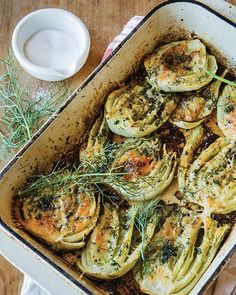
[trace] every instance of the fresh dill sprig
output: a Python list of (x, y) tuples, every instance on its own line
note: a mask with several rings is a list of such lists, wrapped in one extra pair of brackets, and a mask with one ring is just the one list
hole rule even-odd
[(18, 192), (19, 196), (27, 194), (38, 194), (39, 191), (48, 188), (46, 187), (51, 187), (53, 190), (57, 188), (62, 188), (64, 193), (72, 188), (70, 187), (77, 185), (81, 191), (87, 191), (91, 190), (94, 191), (94, 187), (89, 186), (95, 185), (99, 185), (111, 182), (117, 176), (124, 175), (124, 173), (116, 172), (108, 171), (110, 172), (102, 172), (84, 173), (78, 170), (74, 171), (64, 170), (64, 169), (52, 173), (48, 175), (44, 175), (34, 176), (32, 183), (31, 183)]
[[(141, 274), (140, 272), (141, 278), (142, 278), (147, 275), (151, 275), (155, 271), (155, 267), (156, 263), (158, 263), (167, 264), (169, 260), (173, 260), (177, 255), (178, 251), (178, 247), (177, 247), (171, 243), (171, 241), (164, 237), (160, 237), (156, 239), (151, 243), (150, 247), (147, 252), (148, 252), (147, 257), (141, 263)], [(159, 258), (159, 262), (158, 262), (158, 258)]]
[(236, 87), (236, 82), (234, 82), (222, 77), (215, 74), (209, 70), (204, 68), (204, 71), (210, 76), (211, 76), (217, 80), (218, 80), (225, 83), (226, 84)]
[[(141, 258), (140, 265), (141, 263), (141, 274), (140, 272), (141, 277), (152, 273), (155, 265), (156, 259), (154, 258), (158, 248), (160, 248), (162, 258), (161, 260), (165, 262), (171, 257), (171, 254), (175, 255), (176, 248), (171, 248), (171, 245), (168, 249), (169, 242), (163, 237), (157, 238), (155, 235), (161, 228), (165, 220), (169, 215), (174, 210), (175, 206), (169, 206), (163, 205), (158, 198), (156, 198), (150, 202), (141, 204), (140, 205), (140, 210), (139, 214), (136, 219), (135, 224), (141, 236), (144, 247), (142, 247)], [(148, 246), (146, 244), (146, 235), (145, 230), (149, 222), (156, 222), (156, 227), (154, 235)]]
[[(73, 169), (63, 168), (59, 170), (54, 169), (49, 175), (35, 175), (31, 177), (25, 187), (18, 191), (18, 196), (31, 195), (36, 195), (46, 189), (48, 194), (54, 195), (56, 191), (63, 189), (63, 192), (69, 191), (72, 187), (77, 186), (80, 191), (88, 192), (101, 193), (102, 198), (107, 196), (104, 190), (104, 186), (109, 187), (114, 183), (118, 186), (127, 187), (128, 181), (123, 177), (130, 173), (124, 169), (125, 164), (121, 166), (112, 166), (117, 149), (115, 144), (111, 143), (106, 145), (100, 153), (90, 158), (84, 158), (78, 167), (74, 167)], [(134, 182), (128, 190), (135, 196), (140, 189), (140, 184)], [(156, 177), (143, 176), (142, 179), (151, 186), (153, 184), (149, 184), (149, 180)], [(152, 202), (144, 209), (148, 211), (150, 206), (154, 206)], [(143, 216), (145, 215), (143, 211)]]
[[(141, 237), (141, 241), (142, 245), (141, 250), (141, 258), (144, 262), (145, 261), (145, 257), (144, 253), (146, 245), (146, 233), (147, 227), (149, 223), (157, 223), (159, 218), (161, 217), (161, 214), (163, 206), (160, 204), (160, 200), (157, 198), (145, 203), (143, 201), (142, 203), (138, 205), (136, 218), (135, 219), (135, 225)], [(158, 212), (158, 208), (160, 209)]]
[[(50, 174), (46, 175), (36, 175), (31, 177), (28, 184), (18, 192), (17, 196), (31, 195), (35, 195), (39, 194), (41, 190), (47, 189), (47, 194), (54, 194), (55, 190), (63, 189), (63, 192), (69, 191), (72, 187), (77, 186), (80, 191), (99, 193), (101, 193), (101, 189), (100, 186), (105, 184), (108, 185), (114, 182), (119, 183), (123, 181), (121, 177), (127, 173), (125, 172), (121, 172), (117, 170), (117, 167), (111, 167), (110, 162), (113, 158), (113, 154), (114, 146), (107, 145), (100, 154), (96, 155), (90, 159), (88, 158), (83, 159), (79, 166), (72, 170), (65, 168), (58, 170), (53, 170)], [(105, 196), (105, 192), (103, 195)]]
[(20, 79), (21, 74), (16, 65), (12, 52), (10, 51), (6, 60), (0, 59), (1, 72), (0, 81), (0, 106), (1, 110), (0, 127), (0, 148), (1, 160), (5, 160), (5, 155), (10, 156), (25, 144), (50, 116), (55, 112), (58, 107), (67, 97), (69, 93), (69, 90), (63, 82), (54, 83), (51, 86), (47, 85), (46, 90), (40, 92), (39, 89), (35, 89), (36, 93), (31, 95), (29, 90)]

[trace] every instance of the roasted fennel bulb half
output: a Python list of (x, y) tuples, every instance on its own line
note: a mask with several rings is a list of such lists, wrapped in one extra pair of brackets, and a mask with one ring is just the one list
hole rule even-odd
[(204, 217), (189, 210), (179, 208), (177, 211), (173, 212), (171, 216), (166, 219), (160, 230), (155, 233), (145, 252), (145, 261), (141, 261), (134, 267), (133, 272), (135, 278), (141, 289), (145, 294), (156, 295), (187, 295), (195, 285), (209, 266), (215, 255), (228, 229), (227, 225), (219, 227), (217, 222), (208, 217)]
[[(27, 187), (22, 195), (19, 193), (16, 198), (15, 216), (18, 224), (34, 236), (46, 242), (56, 249), (70, 250), (79, 249), (85, 245), (85, 239), (95, 226), (99, 215), (100, 203), (100, 196), (93, 193), (92, 190), (87, 191), (80, 191), (79, 187), (72, 182), (65, 188), (62, 181), (59, 187), (55, 184), (48, 182), (45, 176), (45, 184), (39, 184), (44, 187), (33, 190)], [(65, 171), (63, 171), (62, 177), (65, 177)]]
[(156, 130), (166, 122), (177, 105), (177, 99), (176, 95), (172, 94), (159, 93), (154, 89), (144, 86), (135, 84), (137, 85), (124, 86), (119, 89), (114, 91), (108, 96), (105, 107), (105, 115), (109, 128), (116, 134), (127, 137), (142, 137), (147, 135)]
[(98, 155), (101, 155), (104, 151), (104, 149), (108, 142), (111, 135), (110, 129), (109, 129), (105, 118), (102, 113), (99, 118), (96, 120), (89, 133), (87, 142), (82, 147), (80, 150), (80, 161), (82, 162), (87, 160), (91, 160)]
[(144, 61), (144, 64), (148, 74), (147, 81), (159, 91), (161, 90), (167, 92), (180, 92), (197, 90), (206, 85), (212, 80), (212, 76), (207, 74), (206, 70), (216, 73), (217, 69), (217, 65), (215, 57), (207, 53), (205, 45), (199, 39), (194, 39), (192, 40), (187, 40), (169, 43), (159, 48)]
[(202, 140), (204, 133), (204, 129), (201, 125), (191, 130), (192, 131), (185, 146), (181, 157), (178, 172), (178, 181), (179, 189), (183, 196), (190, 202), (196, 203), (213, 213), (226, 214), (235, 210), (236, 208), (236, 145), (235, 141), (220, 137), (207, 148), (201, 152), (199, 156), (195, 158), (194, 156)]
[[(149, 200), (161, 194), (170, 184), (175, 174), (177, 163), (176, 153), (172, 151), (167, 151), (166, 145), (162, 143), (162, 142), (158, 135), (155, 135), (147, 138), (130, 139), (126, 140), (123, 144), (119, 145), (116, 151), (112, 165), (112, 170), (118, 175), (113, 180), (108, 183), (109, 187), (112, 187), (116, 192), (124, 197), (128, 200), (137, 202)], [(117, 174), (118, 171), (120, 175)]]
[(104, 211), (99, 220), (98, 224), (94, 229), (85, 247), (82, 251), (80, 260), (78, 262), (78, 266), (81, 271), (89, 276), (110, 280), (120, 277), (128, 272), (135, 264), (145, 250), (153, 235), (160, 214), (152, 212), (152, 214), (146, 213), (146, 222), (143, 226), (142, 236), (137, 229), (135, 223), (139, 213), (140, 208), (137, 206), (132, 206), (128, 209), (122, 208), (110, 203), (104, 203)]
[(200, 125), (202, 121), (204, 121), (206, 117), (210, 115), (217, 104), (219, 93), (220, 86), (222, 82), (220, 81), (216, 81), (194, 93), (187, 95), (184, 93), (181, 94), (180, 99), (178, 106), (172, 114), (170, 118), (170, 122), (179, 127), (185, 129), (190, 129)]
[(86, 149), (82, 151), (82, 155), (81, 171), (78, 171), (78, 178), (84, 175), (88, 175), (87, 179), (95, 185), (105, 185), (112, 189), (120, 195), (131, 201), (142, 201), (149, 200), (161, 194), (169, 185), (174, 177), (177, 165), (177, 160), (176, 153), (169, 149), (167, 150), (166, 146), (158, 134), (152, 136), (140, 138), (121, 138), (117, 139), (117, 136), (110, 136), (108, 140), (106, 127), (104, 133), (104, 121), (99, 120), (95, 123), (96, 129), (99, 122), (100, 126), (99, 129), (99, 134), (105, 134), (105, 136), (101, 136), (95, 139), (91, 138), (94, 127), (90, 133)]
[(232, 140), (236, 141), (236, 87), (228, 85), (227, 84), (224, 88), (222, 93), (218, 101), (217, 108), (217, 119), (219, 128), (220, 128), (226, 137)]

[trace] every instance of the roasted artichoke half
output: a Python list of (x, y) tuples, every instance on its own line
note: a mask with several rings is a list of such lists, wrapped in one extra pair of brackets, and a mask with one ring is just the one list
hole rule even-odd
[(193, 129), (184, 149), (180, 161), (178, 172), (178, 178), (179, 190), (188, 201), (199, 204), (209, 211), (214, 213), (225, 214), (235, 210), (236, 206), (236, 173), (235, 169), (236, 161), (236, 143), (225, 138), (220, 137), (206, 149), (202, 151), (198, 157), (194, 160), (194, 155), (201, 142), (204, 132), (203, 126), (199, 126)]
[(159, 231), (155, 233), (145, 253), (145, 261), (139, 263), (135, 266), (133, 271), (135, 278), (139, 285), (141, 290), (146, 294), (157, 295), (187, 295), (201, 277), (208, 267), (213, 259), (228, 229), (227, 225), (218, 228), (217, 222), (208, 217), (204, 217), (189, 210), (179, 208), (176, 212), (173, 212), (171, 216), (167, 218)]
[(236, 141), (236, 87), (230, 85), (226, 85), (222, 93), (219, 98), (217, 106), (217, 119), (219, 128), (220, 128), (226, 137), (232, 140)]
[(158, 135), (155, 135), (149, 138), (128, 139), (124, 143), (120, 145), (116, 152), (112, 166), (112, 170), (121, 174), (116, 173), (114, 179), (107, 184), (125, 198), (132, 201), (144, 201), (149, 200), (161, 194), (170, 184), (175, 174), (177, 163), (176, 154), (171, 151), (167, 152), (166, 147), (162, 142)]
[(109, 128), (116, 134), (128, 137), (140, 137), (148, 135), (159, 128), (165, 122), (166, 122), (177, 105), (177, 97), (172, 94), (159, 93), (153, 89), (136, 84), (135, 86), (126, 86), (114, 91), (108, 96), (105, 107), (105, 115)]
[(31, 195), (25, 195), (17, 198), (16, 203), (16, 215), (17, 222), (33, 235), (50, 244), (53, 248), (57, 249), (72, 250), (82, 248), (85, 244), (85, 238), (92, 230), (95, 226), (99, 215), (100, 201), (100, 197), (95, 197), (94, 193), (90, 192), (81, 192), (76, 185), (71, 184), (70, 188), (64, 191), (63, 186), (60, 188), (54, 188), (48, 183), (49, 185)]
[(211, 114), (217, 103), (221, 81), (215, 81), (209, 85), (205, 88), (195, 93), (189, 94), (191, 95), (186, 95), (183, 93), (177, 108), (172, 114), (170, 118), (170, 122), (177, 126), (181, 128), (188, 129), (194, 128), (200, 124), (207, 116)]
[[(125, 274), (135, 265), (141, 254), (141, 252), (145, 250), (153, 235), (157, 221), (157, 215), (154, 214), (147, 222), (143, 233), (143, 240), (138, 241), (133, 239), (133, 235), (135, 228), (135, 219), (138, 213), (138, 207), (133, 206), (128, 209), (121, 208), (109, 203), (105, 203), (104, 207), (104, 211), (100, 218), (98, 223), (93, 232), (86, 246), (82, 251), (81, 258), (78, 262), (79, 269), (84, 273), (90, 276), (102, 279), (114, 279), (120, 277)], [(138, 232), (134, 235), (138, 237)]]
[(148, 74), (148, 82), (159, 91), (161, 90), (167, 92), (180, 92), (197, 90), (206, 85), (212, 80), (212, 76), (207, 74), (206, 70), (216, 73), (217, 69), (217, 65), (215, 57), (207, 53), (205, 45), (199, 39), (194, 39), (192, 40), (187, 40), (169, 43), (159, 48), (144, 61), (144, 64)]

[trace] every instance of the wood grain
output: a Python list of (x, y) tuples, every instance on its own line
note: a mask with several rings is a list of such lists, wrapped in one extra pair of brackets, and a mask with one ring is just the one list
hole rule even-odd
[(22, 286), (23, 278), (23, 274), (16, 268), (1, 256), (0, 259), (0, 294), (3, 295), (16, 295), (20, 294), (20, 291)]
[[(54, 7), (62, 8), (71, 11), (81, 17), (88, 27), (91, 37), (91, 49), (88, 60), (83, 68), (73, 79), (78, 84), (99, 64), (105, 49), (111, 40), (120, 32), (122, 28), (133, 15), (144, 15), (156, 5), (165, 1), (157, 0), (132, 0), (128, 1), (124, 0), (36, 0), (20, 0), (0, 0), (0, 58), (6, 57), (8, 49), (11, 45), (11, 38), (14, 27), (21, 18), (32, 11), (43, 8)], [(23, 274), (14, 267), (2, 257), (0, 257), (0, 295), (18, 295), (22, 286)], [(236, 0), (230, 0), (229, 3), (236, 4)]]
[(103, 55), (105, 49), (111, 40), (120, 32), (122, 28), (133, 15), (144, 15), (156, 5), (165, 1), (149, 0), (135, 0), (131, 1), (121, 0), (117, 1), (107, 0), (79, 0), (75, 1), (69, 0), (53, 0), (49, 1), (45, 0), (34, 1), (20, 0), (0, 0), (0, 40), (5, 41), (0, 43), (0, 55), (1, 57), (5, 56), (11, 42), (11, 36), (15, 26), (20, 19), (27, 14), (35, 10), (50, 7), (56, 7), (66, 9), (78, 15), (86, 24), (89, 30), (91, 37), (91, 49), (87, 62), (81, 71), (72, 78), (77, 82), (77, 85), (99, 64)]

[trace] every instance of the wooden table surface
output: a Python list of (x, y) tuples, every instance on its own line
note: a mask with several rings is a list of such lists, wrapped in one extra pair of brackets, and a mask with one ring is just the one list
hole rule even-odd
[[(133, 15), (144, 15), (156, 5), (165, 1), (157, 0), (70, 0), (0, 0), (0, 58), (5, 58), (9, 47), (11, 46), (11, 38), (14, 27), (21, 18), (32, 11), (43, 8), (54, 7), (63, 8), (73, 12), (80, 17), (87, 24), (91, 37), (91, 49), (88, 60), (83, 68), (73, 79), (78, 84), (98, 65), (103, 55), (105, 48), (113, 38), (120, 32), (122, 28)], [(19, 271), (2, 257), (0, 257), (0, 295), (18, 295), (22, 286), (23, 274)], [(232, 4), (236, 4), (236, 0), (229, 0)]]

